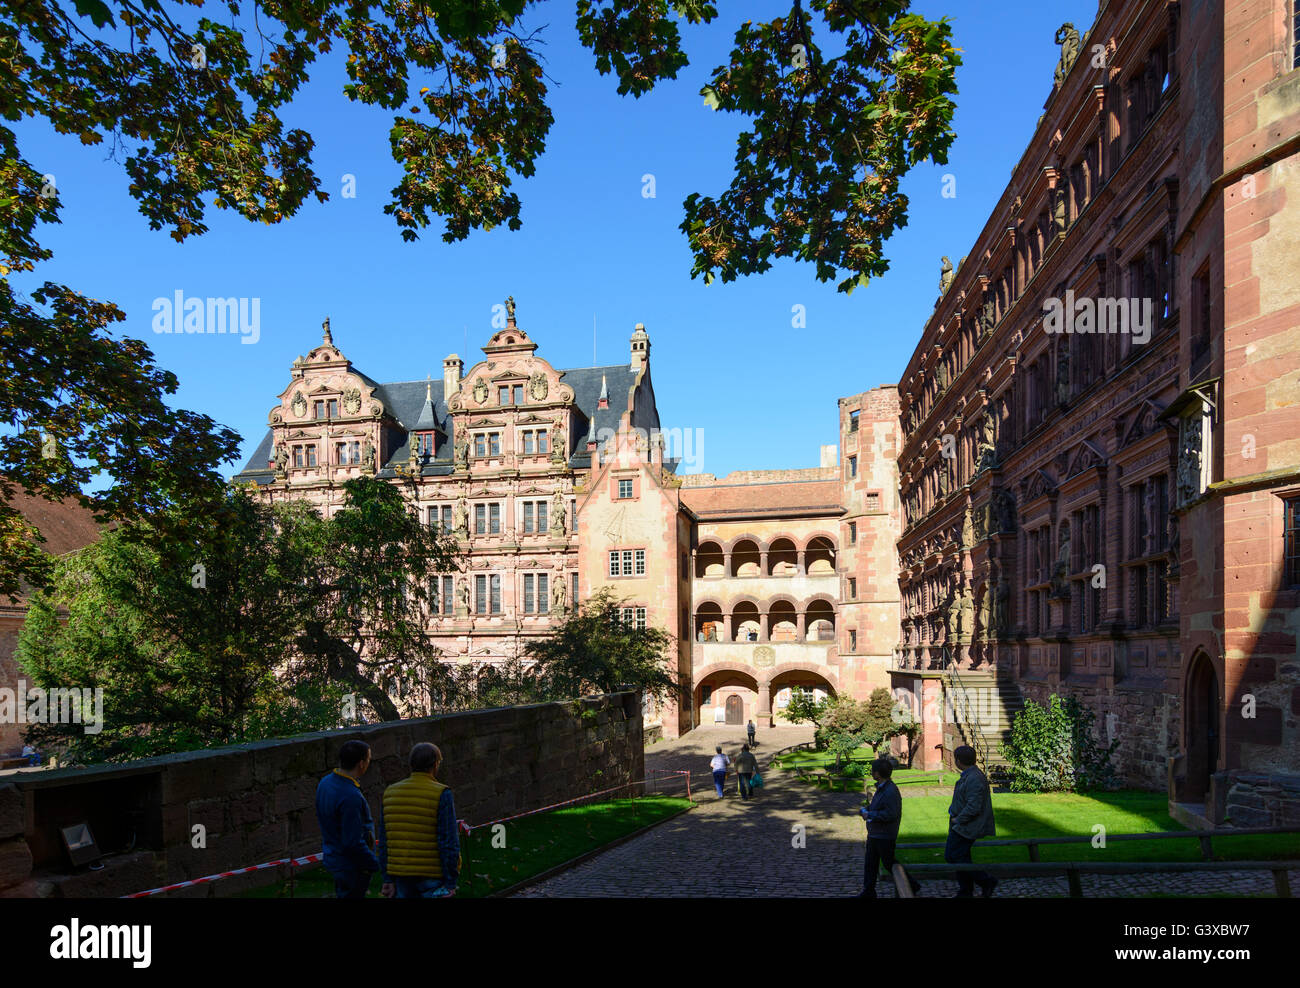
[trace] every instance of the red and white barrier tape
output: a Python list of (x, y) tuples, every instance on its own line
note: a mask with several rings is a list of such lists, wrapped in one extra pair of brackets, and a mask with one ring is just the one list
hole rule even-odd
[(323, 853), (317, 853), (297, 858), (286, 858), (234, 870), (214, 874), (124, 896), (121, 898), (141, 898), (213, 882), (223, 879), (285, 865), (293, 867), (317, 863), (323, 861)]

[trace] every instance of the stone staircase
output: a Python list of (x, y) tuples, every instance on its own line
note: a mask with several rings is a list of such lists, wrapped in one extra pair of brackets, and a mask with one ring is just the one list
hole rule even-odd
[[(963, 670), (945, 677), (945, 688), (949, 693), (956, 716), (955, 735), (977, 750), (991, 777), (1004, 776), (1008, 765), (1002, 750), (1010, 736), (1012, 719), (1025, 705), (1019, 688), (1013, 680), (999, 677), (995, 672)], [(963, 696), (968, 700), (970, 717), (967, 717), (967, 704), (963, 702)]]

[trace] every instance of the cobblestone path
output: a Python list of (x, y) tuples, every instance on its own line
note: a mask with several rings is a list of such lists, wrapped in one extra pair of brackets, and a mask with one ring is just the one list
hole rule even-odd
[[(693, 796), (701, 805), (568, 871), (516, 893), (520, 897), (846, 897), (861, 891), (866, 828), (856, 812), (863, 795), (820, 791), (779, 771), (765, 771), (769, 757), (781, 748), (812, 739), (811, 727), (779, 727), (760, 732), (757, 753), (766, 785), (751, 801), (741, 801), (732, 775), (725, 799), (716, 798), (707, 764), (717, 744), (734, 759), (745, 739), (743, 728), (710, 726), (646, 749), (646, 769), (691, 770)], [(1270, 872), (1220, 872), (1203, 875), (1081, 876), (1086, 897), (1127, 897), (1158, 893), (1178, 895), (1249, 894), (1273, 893), (1273, 880)], [(1005, 880), (997, 889), (997, 897), (1049, 897), (1069, 895), (1065, 878)], [(927, 881), (921, 897), (952, 896), (956, 891), (956, 882)], [(883, 898), (895, 895), (892, 883), (881, 880), (876, 890)], [(1299, 869), (1289, 872), (1292, 889), (1300, 889)]]

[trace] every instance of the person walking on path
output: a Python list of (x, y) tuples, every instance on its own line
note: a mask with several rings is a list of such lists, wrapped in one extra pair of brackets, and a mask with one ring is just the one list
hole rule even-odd
[(725, 798), (724, 786), (731, 761), (722, 751), (721, 746), (715, 748), (716, 753), (711, 760), (710, 766), (715, 787), (718, 798)]
[(756, 736), (756, 728), (752, 719), (747, 722), (747, 728), (748, 744), (751, 749), (755, 746)]
[[(985, 775), (975, 767), (976, 753), (970, 746), (962, 745), (954, 750), (954, 760), (961, 774), (954, 786), (952, 801), (949, 808), (950, 825), (945, 852), (945, 861), (954, 864), (972, 864), (972, 846), (980, 837), (995, 836), (996, 830), (989, 783)], [(973, 897), (973, 884), (980, 884), (983, 897), (990, 897), (997, 884), (997, 879), (982, 872), (963, 871), (958, 874), (959, 897)]]
[(365, 898), (374, 871), (380, 870), (380, 863), (373, 850), (374, 827), (370, 809), (359, 783), (371, 764), (370, 746), (358, 740), (350, 740), (341, 745), (339, 766), (321, 780), (316, 791), (316, 810), (323, 843), (323, 864), (334, 877), (336, 896), (341, 899)]
[[(876, 784), (875, 791), (869, 804), (859, 810), (867, 824), (867, 839), (863, 888), (859, 898), (876, 898), (876, 885), (878, 873), (882, 864), (892, 880), (897, 839), (901, 823), (902, 809), (901, 793), (892, 779), (893, 764), (886, 758), (878, 758), (871, 763), (871, 775)], [(920, 883), (912, 879), (911, 884), (913, 896), (919, 892)]]
[(441, 752), (434, 744), (424, 742), (414, 745), (410, 754), (410, 776), (391, 785), (384, 791), (379, 826), (379, 856), (383, 878), (382, 894), (389, 898), (438, 898), (455, 895), (460, 867), (460, 848), (455, 809), (451, 790), (435, 778), (442, 762)]
[(752, 785), (752, 778), (758, 767), (756, 757), (751, 753), (749, 745), (743, 745), (742, 750), (735, 760), (735, 765), (739, 781), (739, 789), (743, 799), (749, 799), (753, 792)]

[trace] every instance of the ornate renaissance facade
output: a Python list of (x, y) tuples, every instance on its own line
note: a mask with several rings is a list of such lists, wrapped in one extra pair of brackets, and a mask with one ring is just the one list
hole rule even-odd
[(1057, 76), (1034, 136), (968, 256), (941, 275), (939, 300), (902, 378), (900, 474), (906, 526), (899, 541), (901, 624), (892, 679), (896, 695), (924, 715), (923, 761), (965, 739), (996, 764), (1009, 719), (1025, 697), (1074, 696), (1091, 708), (1128, 784), (1169, 788), (1171, 804), (1190, 819), (1276, 821), (1300, 811), (1300, 802), (1282, 797), (1300, 769), (1300, 666), (1296, 665), (1300, 394), (1300, 299), (1292, 270), (1300, 249), (1300, 213), (1294, 203), (1300, 108), (1290, 5), (1145, 2), (1104, 2), (1088, 34), (1063, 25)]
[(489, 666), (521, 654), (527, 640), (549, 634), (574, 604), (607, 586), (622, 602), (626, 621), (665, 628), (674, 637), (674, 666), (691, 688), (692, 700), (647, 711), (668, 737), (714, 721), (773, 723), (794, 688), (861, 695), (888, 682), (886, 671), (898, 624), (892, 548), (899, 526), (896, 468), (897, 390), (889, 386), (840, 401), (841, 464), (835, 446), (824, 447), (822, 468), (681, 477), (666, 453), (650, 376), (650, 336), (637, 325), (627, 365), (559, 371), (536, 354), (537, 346), (519, 326), (509, 301), (507, 324), (483, 347), (485, 358), (465, 372), (456, 354), (444, 360), (444, 379), (380, 384), (353, 367), (334, 343), (327, 320), (322, 344), (294, 362), (289, 383), (269, 413), (269, 431), (235, 482), (252, 483), (266, 500), (305, 500), (327, 515), (341, 503), (345, 480), (368, 473), (401, 485), (419, 516), (455, 535), (462, 551), (458, 572), (429, 575), (438, 596), (427, 629), (447, 660)]

